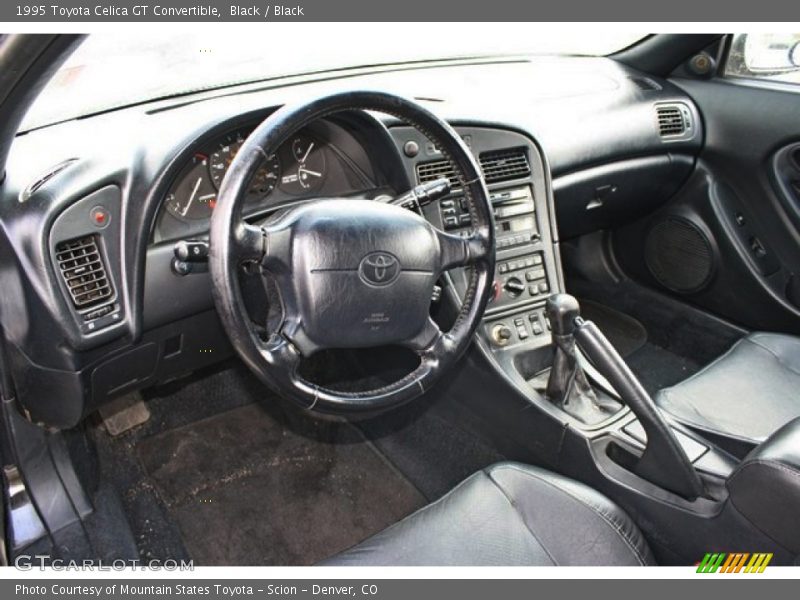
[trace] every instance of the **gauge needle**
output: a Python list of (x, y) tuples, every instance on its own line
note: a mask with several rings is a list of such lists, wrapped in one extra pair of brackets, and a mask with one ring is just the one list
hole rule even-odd
[(308, 157), (314, 146), (314, 142), (311, 142), (303, 157), (300, 162), (305, 163)]
[(302, 167), (301, 166), (298, 170), (299, 173), (303, 173), (317, 177), (321, 177), (322, 173), (314, 171), (309, 170)]
[(194, 200), (197, 193), (202, 182), (202, 177), (199, 177), (193, 189), (189, 199), (182, 213), (182, 216), (186, 216), (191, 205)]

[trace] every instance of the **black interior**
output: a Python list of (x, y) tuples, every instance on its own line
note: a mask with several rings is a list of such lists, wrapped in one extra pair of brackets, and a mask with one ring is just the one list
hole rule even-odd
[[(389, 110), (377, 117), (358, 101), (287, 126), (286, 89), (274, 81), (147, 103), (28, 131), (13, 136), (0, 189), (0, 252), (5, 491), (9, 555), (39, 551), (70, 558), (190, 558), (201, 564), (341, 564), (356, 555), (381, 563), (411, 560), (395, 549), (420, 538), (415, 524), (429, 517), (445, 533), (459, 517), (428, 508), (385, 534), (378, 533), (433, 501), (433, 507), (480, 501), (452, 490), (462, 482), (484, 500), (496, 489), (521, 497), (511, 518), (537, 524), (554, 488), (615, 514), (635, 541), (633, 555), (609, 550), (607, 564), (691, 564), (711, 550), (772, 552), (774, 564), (793, 564), (800, 552), (796, 528), (781, 529), (782, 520), (795, 522), (798, 458), (800, 294), (800, 127), (797, 86), (758, 86), (722, 76), (730, 35), (656, 35), (612, 57), (546, 57), (460, 60), (337, 76), (309, 76), (291, 89), (310, 103), (389, 85), (427, 117)], [(286, 271), (264, 277), (264, 260), (214, 262), (234, 225), (276, 240), (290, 222), (306, 228), (305, 248), (325, 239), (319, 224), (347, 218), (354, 237), (345, 249), (338, 224), (313, 255), (333, 270), (346, 257), (385, 251), (388, 238), (368, 231), (412, 229), (447, 239), (491, 239), (485, 261), (451, 270), (425, 267), (426, 281), (390, 298), (403, 320), (394, 334), (369, 338), (358, 328), (364, 293), (336, 284), (310, 295), (314, 270), (300, 258)], [(304, 402), (258, 369), (235, 324), (259, 340), (278, 332), (301, 351)], [(28, 69), (8, 86), (28, 89), (0, 99), (7, 126), (77, 39), (29, 38)], [(407, 347), (412, 318), (427, 319), (458, 343), (435, 357), (437, 383), (410, 384), (422, 358)], [(467, 557), (467, 562), (564, 564), (556, 533), (546, 530), (505, 553)], [(769, 348), (768, 383), (722, 359), (756, 332), (781, 335)], [(724, 428), (715, 411), (736, 410), (737, 404), (765, 416), (758, 436)], [(348, 412), (330, 400), (373, 397), (398, 385), (406, 390), (399, 401)], [(586, 516), (554, 512), (548, 519), (569, 532), (586, 517), (584, 533), (603, 529)], [(450, 545), (420, 556), (430, 565), (456, 562), (457, 531)], [(396, 237), (402, 261), (416, 252), (432, 260), (434, 247)], [(216, 167), (238, 143), (244, 150), (229, 177)], [(288, 292), (329, 312), (287, 311)], [(225, 311), (219, 290), (237, 289), (237, 323)], [(468, 86), (463, 73), (505, 82), (502, 88)], [(698, 54), (713, 58), (714, 72), (699, 74), (690, 63)], [(242, 223), (217, 217), (233, 198)], [(701, 423), (689, 413), (705, 411), (711, 388), (720, 393)], [(430, 128), (440, 121), (452, 140), (433, 139)], [(769, 510), (761, 488), (787, 500)], [(526, 463), (519, 480), (503, 461)], [(441, 90), (423, 88), (433, 68)], [(270, 150), (246, 162), (244, 155), (258, 146)], [(682, 397), (683, 413), (664, 399)], [(335, 555), (369, 539), (355, 554)], [(23, 61), (9, 49), (0, 59)]]

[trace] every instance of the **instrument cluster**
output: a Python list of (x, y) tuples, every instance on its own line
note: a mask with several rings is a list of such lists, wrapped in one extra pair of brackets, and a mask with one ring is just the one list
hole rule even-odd
[[(281, 205), (324, 194), (349, 195), (375, 186), (365, 178), (363, 170), (353, 166), (353, 161), (331, 141), (309, 129), (303, 130), (286, 141), (275, 154), (265, 159), (250, 184), (244, 206), (245, 217), (267, 212)], [(234, 130), (199, 148), (179, 170), (165, 197), (156, 225), (154, 241), (168, 240), (207, 232), (222, 182), (234, 158), (253, 127)]]

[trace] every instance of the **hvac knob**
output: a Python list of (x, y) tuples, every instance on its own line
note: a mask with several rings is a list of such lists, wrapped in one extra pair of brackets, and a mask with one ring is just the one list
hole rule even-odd
[(522, 280), (516, 277), (510, 277), (505, 283), (504, 288), (512, 297), (516, 297), (520, 295), (525, 291), (526, 287)]
[(504, 346), (508, 344), (512, 337), (512, 331), (510, 327), (502, 323), (499, 323), (494, 326), (491, 331), (491, 337), (494, 343), (499, 346)]

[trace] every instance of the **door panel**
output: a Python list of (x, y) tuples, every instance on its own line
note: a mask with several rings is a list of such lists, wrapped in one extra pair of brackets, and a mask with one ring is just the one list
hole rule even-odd
[[(635, 224), (615, 232), (615, 248), (621, 264), (635, 276), (749, 328), (800, 333), (800, 86), (773, 86), (716, 78), (710, 80), (675, 78), (673, 82), (687, 92), (696, 103), (704, 120), (705, 140), (696, 171), (679, 193), (658, 212)], [(708, 269), (710, 274), (700, 285), (690, 289), (677, 289), (657, 271), (662, 262), (676, 269)], [(687, 230), (694, 228), (694, 234), (688, 236), (676, 229), (673, 237), (659, 238), (654, 246), (654, 230), (663, 231), (662, 222), (683, 218)], [(663, 253), (660, 259), (652, 258), (654, 250)]]

